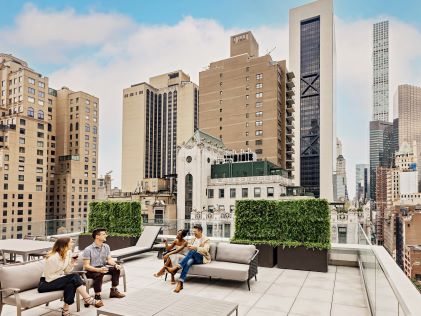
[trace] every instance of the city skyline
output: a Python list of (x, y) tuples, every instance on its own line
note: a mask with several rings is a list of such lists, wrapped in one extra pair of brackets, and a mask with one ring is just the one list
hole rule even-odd
[[(198, 75), (211, 61), (224, 58), (229, 51), (226, 38), (242, 31), (252, 30), (260, 44), (262, 55), (277, 46), (271, 54), (275, 60), (286, 59), (288, 65), (288, 9), (304, 4), (309, 1), (295, 1), (286, 3), (264, 2), (263, 12), (272, 11), (267, 8), (278, 5), (282, 12), (279, 16), (262, 14), (266, 20), (243, 13), (230, 22), (227, 16), (239, 12), (231, 2), (224, 10), (216, 12), (205, 4), (199, 8), (192, 4), (188, 11), (184, 2), (169, 19), (168, 14), (163, 14), (162, 18), (147, 19), (140, 9), (138, 14), (127, 12), (126, 4), (106, 9), (102, 2), (84, 6), (73, 1), (63, 5), (45, 2), (42, 6), (26, 5), (20, 1), (6, 6), (11, 9), (0, 23), (1, 44), (0, 50), (28, 61), (33, 68), (48, 76), (56, 89), (60, 89), (62, 85), (68, 85), (77, 90), (89, 90), (102, 100), (101, 122), (109, 128), (101, 130), (99, 175), (114, 169), (115, 184), (120, 185), (121, 154), (121, 141), (122, 89), (134, 83), (145, 81), (151, 76), (183, 68), (194, 82), (198, 82)], [(355, 189), (354, 171), (356, 163), (368, 163), (368, 122), (371, 117), (371, 60), (372, 24), (386, 19), (390, 21), (390, 96), (394, 93), (398, 84), (421, 85), (421, 45), (413, 38), (421, 38), (421, 25), (410, 13), (395, 9), (395, 5), (376, 1), (362, 11), (362, 2), (350, 3), (335, 1), (335, 17), (337, 61), (337, 136), (343, 140), (344, 152), (348, 162), (347, 167), (349, 191), (353, 196)], [(33, 37), (35, 24), (44, 31)], [(408, 1), (408, 5), (416, 10), (419, 4)], [(63, 32), (57, 32), (57, 27), (52, 28), (53, 23), (62, 27)], [(167, 53), (167, 48), (171, 47), (171, 59)]]

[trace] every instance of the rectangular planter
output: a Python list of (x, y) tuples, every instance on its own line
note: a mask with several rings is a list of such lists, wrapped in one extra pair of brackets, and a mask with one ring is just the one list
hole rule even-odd
[(277, 263), (277, 247), (273, 247), (268, 245), (256, 245), (256, 247), (259, 251), (258, 258), (258, 266), (263, 267), (270, 267), (270, 268), (274, 267)]
[(278, 268), (309, 271), (326, 272), (328, 271), (328, 250), (310, 249), (303, 247), (305, 246), (293, 247), (287, 247), (279, 246), (277, 252), (277, 264)]
[[(108, 236), (107, 239), (106, 243), (110, 246), (111, 251), (128, 247), (136, 245), (137, 239), (138, 241), (138, 237), (115, 236), (114, 236)], [(79, 248), (81, 251), (94, 242), (91, 235), (80, 235), (79, 238)]]

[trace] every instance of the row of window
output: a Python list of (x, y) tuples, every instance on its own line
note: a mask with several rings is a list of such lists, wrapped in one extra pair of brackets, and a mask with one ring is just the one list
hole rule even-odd
[[(255, 187), (253, 191), (254, 191), (254, 197), (257, 198), (262, 197), (262, 189), (259, 187)], [(266, 193), (268, 198), (269, 197), (274, 197), (274, 187), (267, 187)], [(247, 188), (242, 188), (241, 191), (241, 197), (246, 199), (249, 195), (249, 189)], [(237, 189), (235, 188), (230, 188), (229, 190), (230, 198), (236, 198), (237, 193)], [(218, 189), (218, 197), (221, 198), (225, 198), (225, 189)], [(208, 189), (207, 192), (208, 198), (214, 198), (214, 189)]]

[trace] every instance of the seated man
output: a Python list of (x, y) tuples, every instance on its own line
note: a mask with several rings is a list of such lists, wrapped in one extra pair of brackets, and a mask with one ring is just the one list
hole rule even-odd
[(102, 300), (101, 295), (103, 278), (106, 273), (112, 276), (112, 286), (110, 292), (110, 298), (122, 298), (126, 295), (118, 291), (117, 287), (119, 283), (120, 272), (121, 266), (116, 263), (110, 254), (110, 247), (105, 243), (107, 236), (106, 229), (98, 228), (93, 231), (92, 236), (94, 241), (90, 246), (86, 247), (83, 253), (83, 267), (87, 272), (86, 277), (94, 280), (93, 285), (95, 293), (95, 300)]
[(193, 227), (194, 238), (192, 239), (187, 247), (189, 251), (185, 257), (173, 268), (166, 267), (167, 271), (173, 275), (175, 275), (179, 269), (182, 269), (181, 275), (174, 291), (174, 292), (179, 293), (183, 288), (183, 283), (185, 282), (188, 271), (193, 264), (202, 264), (211, 262), (211, 257), (209, 252), (210, 248), (210, 239), (203, 235), (203, 230), (201, 225), (198, 224)]

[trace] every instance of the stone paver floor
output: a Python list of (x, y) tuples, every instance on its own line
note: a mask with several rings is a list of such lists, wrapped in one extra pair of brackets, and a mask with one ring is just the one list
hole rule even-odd
[[(239, 303), (239, 314), (248, 316), (289, 315), (328, 316), (365, 316), (370, 315), (365, 296), (361, 277), (358, 268), (330, 266), (328, 273), (322, 273), (280, 269), (274, 268), (259, 268), (258, 281), (250, 280), (251, 291), (248, 291), (246, 283), (223, 280), (194, 277), (188, 279), (183, 290), (179, 295), (187, 294), (197, 296), (225, 300)], [(136, 289), (147, 288), (155, 288), (171, 292), (175, 286), (170, 284), (169, 277), (166, 283), (163, 277), (158, 279), (152, 276), (159, 269), (163, 261), (156, 259), (156, 253), (148, 253), (138, 259), (124, 263), (127, 274), (128, 295)], [(24, 311), (22, 316), (33, 316), (37, 315), (54, 316), (60, 316), (59, 308), (63, 304), (59, 301), (54, 301), (47, 307), (43, 306)], [(71, 306), (72, 315), (89, 316), (96, 316), (96, 309), (92, 307), (86, 309), (81, 303), (81, 311), (77, 314), (75, 305)], [(110, 283), (105, 283), (104, 288), (104, 304), (112, 304), (112, 299), (108, 298)], [(10, 306), (4, 306), (1, 316), (16, 315), (16, 309)]]

